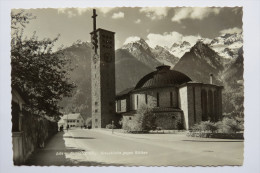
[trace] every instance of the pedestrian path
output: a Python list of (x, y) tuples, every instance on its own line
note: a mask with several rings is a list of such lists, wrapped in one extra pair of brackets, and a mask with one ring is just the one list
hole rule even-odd
[(53, 136), (50, 140), (46, 142), (46, 146), (44, 148), (40, 149), (36, 149), (29, 158), (25, 164), (25, 165), (32, 166), (108, 166), (107, 164), (99, 162), (95, 162), (86, 160), (72, 159), (74, 158), (70, 156), (74, 153), (78, 153), (82, 152), (82, 149), (78, 147), (77, 141), (76, 143), (74, 139), (75, 138), (79, 138), (75, 140), (80, 140), (79, 137), (75, 137), (72, 131), (74, 130), (68, 130), (70, 131), (59, 132)]
[(36, 149), (36, 150), (31, 156), (26, 163), (26, 165), (44, 165), (48, 166), (55, 165), (70, 165), (72, 164), (70, 160), (68, 158), (67, 160), (65, 156), (63, 153), (68, 151), (71, 150), (77, 150), (72, 148), (67, 148), (65, 145), (64, 136), (65, 132), (59, 132), (51, 138), (47, 143), (45, 147), (41, 149)]

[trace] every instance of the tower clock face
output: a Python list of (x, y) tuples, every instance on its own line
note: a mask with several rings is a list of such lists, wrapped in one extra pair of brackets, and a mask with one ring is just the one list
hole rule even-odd
[(98, 55), (96, 54), (94, 54), (93, 57), (93, 62), (96, 63), (98, 59)]
[(104, 57), (105, 62), (110, 63), (112, 61), (112, 57), (110, 53), (106, 53), (105, 52)]

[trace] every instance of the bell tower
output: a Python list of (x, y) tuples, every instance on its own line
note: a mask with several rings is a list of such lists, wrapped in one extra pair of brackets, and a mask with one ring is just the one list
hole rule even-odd
[(91, 89), (92, 111), (92, 128), (105, 128), (107, 124), (111, 124), (115, 117), (115, 56), (114, 35), (115, 33), (110, 31), (99, 28), (100, 29), (96, 29), (96, 19), (97, 15), (95, 9), (93, 9), (93, 32), (90, 33), (91, 35), (92, 50), (91, 53)]

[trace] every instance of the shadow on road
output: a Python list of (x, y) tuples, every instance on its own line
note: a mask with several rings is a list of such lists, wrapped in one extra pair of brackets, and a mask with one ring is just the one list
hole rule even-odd
[(213, 141), (209, 140), (211, 141), (205, 140), (183, 140), (181, 141), (194, 142), (215, 142), (213, 143), (220, 142), (244, 142), (242, 139), (241, 141), (239, 140), (240, 141), (228, 140), (229, 141), (225, 140), (219, 141), (211, 140)]
[[(74, 152), (80, 152), (85, 151), (76, 148), (70, 147), (66, 147), (64, 139), (65, 138), (69, 136), (63, 136), (65, 132), (59, 132), (50, 139), (47, 144), (45, 148), (41, 149), (36, 149), (24, 165), (30, 166), (34, 165), (35, 166), (110, 166), (110, 164), (108, 164), (100, 162), (87, 162), (89, 161), (77, 162), (79, 161), (69, 159), (65, 157), (65, 153)], [(87, 137), (74, 137), (72, 138), (81, 139), (93, 139), (95, 138)], [(118, 165), (112, 164), (115, 166), (124, 166), (122, 165)]]

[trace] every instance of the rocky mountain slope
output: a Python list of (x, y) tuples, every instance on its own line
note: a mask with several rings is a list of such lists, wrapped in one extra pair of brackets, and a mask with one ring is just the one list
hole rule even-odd
[(70, 76), (71, 80), (78, 86), (74, 90), (72, 97), (66, 98), (63, 99), (60, 104), (64, 109), (63, 108), (64, 113), (79, 112), (86, 118), (86, 117), (90, 115), (91, 109), (90, 111), (91, 101), (90, 95), (91, 93), (91, 86), (89, 82), (91, 78), (90, 73), (90, 58), (91, 47), (90, 43), (83, 43), (81, 44), (74, 44), (73, 46), (66, 48), (62, 50), (65, 56), (71, 59), (71, 65), (74, 70), (70, 72)]
[(116, 69), (115, 67), (116, 75), (116, 93), (118, 93), (128, 88), (134, 87), (139, 80), (145, 75), (153, 71), (156, 64), (152, 67), (138, 60), (138, 58), (135, 58), (130, 52), (125, 49), (118, 49), (116, 52), (116, 63), (115, 61)]
[[(231, 59), (238, 57), (238, 51), (243, 45), (243, 36), (242, 31), (241, 33), (225, 34), (217, 37), (213, 39), (203, 38), (198, 39), (197, 41), (200, 41), (207, 45), (221, 56), (224, 58)], [(170, 53), (176, 57), (181, 58), (185, 53), (190, 51), (191, 47), (195, 46), (187, 41), (182, 41), (184, 42), (176, 43), (172, 43), (174, 44), (170, 47), (168, 48), (167, 46), (166, 48)]]
[(213, 75), (214, 82), (217, 84), (221, 84), (221, 82), (218, 76), (219, 73), (224, 69), (222, 59), (220, 56), (207, 45), (200, 41), (199, 41), (192, 47), (190, 51), (185, 53), (179, 61), (174, 67), (174, 71), (175, 70), (182, 72), (187, 75), (194, 81), (209, 83), (209, 74), (212, 73)]
[(148, 67), (153, 68), (161, 64), (155, 57), (152, 52), (151, 48), (149, 46), (145, 41), (144, 39), (140, 39), (140, 40), (123, 45), (123, 47), (121, 49), (127, 50), (128, 52), (140, 62), (141, 62), (147, 65)]
[(180, 59), (176, 57), (167, 50), (166, 49), (162, 47), (157, 45), (154, 49), (151, 50), (156, 60), (158, 60), (161, 64), (168, 65), (172, 67), (174, 67), (174, 66), (179, 60)]
[(209, 83), (209, 74), (212, 73), (213, 75), (213, 83), (215, 84), (224, 86), (223, 95), (223, 114), (233, 114), (234, 116), (238, 116), (243, 117), (244, 90), (243, 81), (243, 51), (241, 47), (237, 53), (238, 57), (234, 57), (234, 58), (228, 61), (222, 57), (216, 52), (208, 45), (200, 41), (193, 46), (189, 52), (185, 53), (178, 63), (174, 66), (174, 70), (180, 71), (188, 75), (193, 81), (197, 81), (205, 83)]
[(228, 59), (229, 58), (233, 59), (238, 57), (238, 52), (241, 47), (242, 47), (243, 43), (243, 37), (242, 33), (235, 33), (233, 34), (228, 34), (222, 35), (218, 37), (217, 37), (210, 42), (210, 47), (215, 51), (221, 56)]
[(170, 53), (179, 58), (181, 58), (184, 54), (190, 50), (193, 45), (190, 45), (192, 44), (186, 41), (181, 42), (183, 43), (175, 43), (169, 48), (165, 48), (168, 49)]

